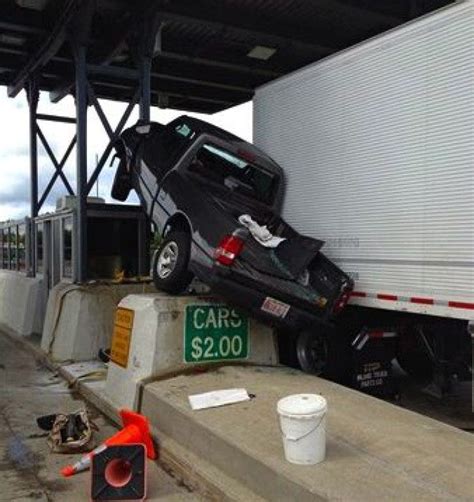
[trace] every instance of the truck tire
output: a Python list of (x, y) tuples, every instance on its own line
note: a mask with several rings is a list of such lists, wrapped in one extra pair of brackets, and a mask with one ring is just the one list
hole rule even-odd
[(296, 355), (300, 367), (304, 372), (329, 379), (344, 384), (349, 383), (351, 372), (351, 354), (350, 337), (346, 336), (337, 329), (318, 327), (313, 330), (306, 330), (301, 332), (296, 339)]
[(319, 376), (323, 374), (327, 368), (329, 355), (328, 338), (321, 332), (303, 331), (298, 335), (296, 342), (296, 352), (299, 364), (302, 370), (306, 373)]
[(187, 232), (179, 231), (171, 231), (163, 240), (155, 253), (153, 258), (152, 269), (153, 280), (156, 288), (171, 294), (178, 294), (184, 292), (189, 285), (193, 277), (192, 273), (188, 269), (190, 254), (191, 238)]
[(396, 359), (402, 369), (410, 376), (416, 380), (422, 382), (427, 381), (431, 381), (433, 376), (433, 364), (428, 355), (424, 350), (420, 342), (419, 337), (416, 326), (403, 327), (399, 332), (399, 336)]

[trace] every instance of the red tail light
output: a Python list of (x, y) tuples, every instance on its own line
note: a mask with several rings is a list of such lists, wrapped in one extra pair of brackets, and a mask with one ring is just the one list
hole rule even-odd
[(244, 241), (240, 237), (233, 235), (226, 235), (220, 242), (218, 246), (215, 251), (214, 257), (217, 262), (223, 265), (228, 266), (232, 265), (236, 258), (238, 257), (242, 250), (244, 245)]
[(347, 304), (351, 296), (351, 289), (345, 289), (341, 294), (336, 302), (334, 307), (333, 309), (333, 313), (336, 314), (340, 313), (345, 307)]

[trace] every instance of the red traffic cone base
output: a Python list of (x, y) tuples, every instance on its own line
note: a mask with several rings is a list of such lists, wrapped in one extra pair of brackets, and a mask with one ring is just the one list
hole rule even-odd
[(143, 500), (146, 495), (146, 450), (144, 444), (128, 444), (126, 445), (112, 445), (92, 458), (91, 475), (91, 501), (108, 500)]

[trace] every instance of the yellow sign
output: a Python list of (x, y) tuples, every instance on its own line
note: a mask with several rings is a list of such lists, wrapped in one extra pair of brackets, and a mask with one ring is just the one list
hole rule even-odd
[(114, 328), (112, 339), (110, 358), (114, 362), (120, 366), (126, 368), (128, 364), (128, 360), (134, 316), (134, 311), (132, 310), (119, 307), (116, 311), (115, 317)]

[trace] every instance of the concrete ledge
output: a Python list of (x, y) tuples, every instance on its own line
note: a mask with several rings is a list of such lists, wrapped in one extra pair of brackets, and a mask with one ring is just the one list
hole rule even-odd
[[(155, 423), (158, 430), (198, 456), (207, 460), (265, 499), (309, 501), (320, 500), (425, 500), (472, 499), (474, 495), (472, 480), (472, 456), (474, 436), (428, 418), (329, 382), (288, 369), (227, 367), (213, 372), (180, 377), (147, 385), (144, 390), (142, 411)], [(285, 462), (275, 406), (279, 398), (297, 392), (322, 393), (328, 400), (328, 455), (325, 462), (316, 466), (296, 466)], [(257, 397), (252, 401), (226, 407), (192, 412), (187, 395), (235, 386), (244, 387)]]
[(76, 285), (68, 283), (60, 283), (51, 290), (48, 300), (41, 345), (42, 349), (55, 361), (85, 361), (97, 357), (98, 349), (110, 347), (115, 310), (120, 300), (129, 294), (146, 292), (155, 289), (148, 284), (107, 284)]
[(36, 278), (28, 278), (22, 273), (0, 270), (0, 324), (4, 325), (7, 329), (19, 336), (26, 336), (41, 333), (42, 329), (44, 314), (44, 306), (46, 302), (46, 294), (43, 289), (43, 283), (42, 279)]
[[(204, 307), (212, 308), (217, 317), (212, 317), (212, 331), (206, 330), (203, 313), (200, 317), (200, 325), (203, 338), (217, 333), (215, 340), (221, 339), (226, 333), (224, 326), (218, 326), (218, 314), (226, 314), (225, 319), (226, 326), (229, 327), (230, 312), (234, 310), (225, 304), (221, 299), (210, 296), (172, 296), (162, 293), (154, 294), (129, 295), (120, 302), (120, 307), (134, 312), (133, 319), (133, 326), (129, 335), (127, 361), (121, 366), (110, 361), (107, 377), (106, 394), (116, 406), (137, 409), (139, 404), (140, 385), (152, 378), (167, 376), (178, 373), (197, 364), (213, 364), (212, 360), (198, 360), (194, 362), (185, 362), (184, 351), (184, 336), (186, 320), (186, 311), (188, 307), (200, 310)], [(253, 319), (248, 319), (248, 356), (245, 360), (251, 363), (262, 365), (274, 365), (278, 363), (277, 345), (272, 329)], [(212, 351), (217, 350), (217, 340)], [(214, 361), (219, 364), (223, 361)]]

